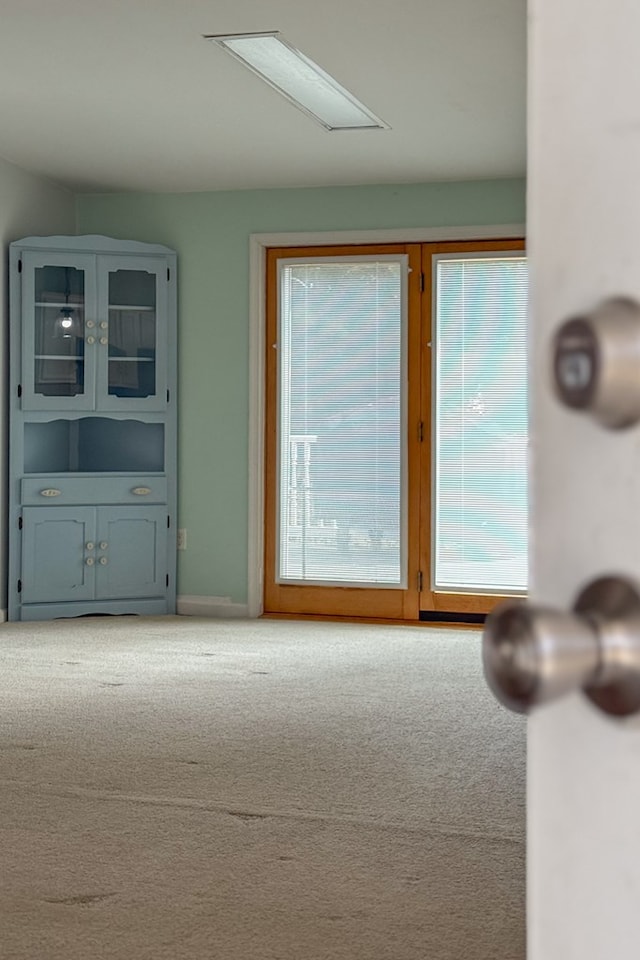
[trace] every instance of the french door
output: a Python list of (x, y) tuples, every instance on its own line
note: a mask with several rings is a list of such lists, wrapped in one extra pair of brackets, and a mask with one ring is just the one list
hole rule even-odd
[(526, 377), (525, 373), (526, 271), (522, 240), (489, 242), (269, 249), (267, 256), (265, 567), (264, 612), (408, 620), (480, 619), (502, 595), (526, 591)]

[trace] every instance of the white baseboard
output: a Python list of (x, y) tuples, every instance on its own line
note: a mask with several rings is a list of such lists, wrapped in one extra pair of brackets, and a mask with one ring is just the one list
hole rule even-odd
[(7, 610), (5, 609), (0, 609), (0, 623), (6, 622), (7, 620)]
[(184, 595), (177, 597), (177, 615), (218, 618), (249, 618), (248, 604), (240, 604), (231, 602), (230, 598), (224, 597)]

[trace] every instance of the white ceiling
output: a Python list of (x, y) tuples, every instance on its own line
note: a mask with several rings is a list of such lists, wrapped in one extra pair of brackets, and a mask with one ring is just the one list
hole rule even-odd
[[(78, 191), (175, 191), (414, 182), (524, 175), (525, 164), (525, 96), (526, 0), (224, 0), (2, 0), (0, 7), (0, 156)], [(328, 71), (390, 126), (391, 130), (326, 132), (202, 35), (275, 30)]]

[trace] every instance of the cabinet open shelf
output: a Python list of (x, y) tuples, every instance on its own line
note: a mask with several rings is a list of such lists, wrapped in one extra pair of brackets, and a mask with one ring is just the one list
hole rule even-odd
[(48, 301), (44, 300), (35, 301), (35, 307), (48, 308), (55, 308), (59, 310), (62, 308), (67, 307), (71, 310), (76, 311), (82, 311), (84, 308), (84, 302), (72, 302), (66, 303), (61, 299), (59, 300), (52, 300)]
[(145, 312), (151, 312), (155, 310), (155, 306), (143, 305), (135, 305), (113, 304), (109, 304), (108, 308), (109, 310), (120, 311)]
[[(32, 480), (36, 480), (40, 478), (46, 478), (53, 481), (56, 477), (67, 479), (80, 478), (88, 480), (95, 478), (103, 477), (105, 472), (101, 471), (91, 472), (92, 471), (77, 472), (63, 471), (65, 472), (55, 473), (50, 471), (38, 472), (25, 471), (25, 476)], [(126, 478), (130, 476), (135, 477), (140, 476), (140, 471), (119, 470), (113, 472), (113, 475)], [(167, 475), (162, 471), (144, 471), (145, 477), (163, 477)]]
[(83, 362), (83, 357), (70, 354), (34, 354), (34, 360), (55, 360), (53, 361), (62, 360), (67, 361), (71, 360), (75, 362)]
[(97, 417), (88, 417), (74, 420), (62, 419), (43, 422), (28, 422), (24, 424), (24, 474), (95, 473), (118, 473), (122, 472), (143, 473), (163, 472), (165, 468), (164, 443), (164, 423), (149, 423), (133, 420), (119, 420)]

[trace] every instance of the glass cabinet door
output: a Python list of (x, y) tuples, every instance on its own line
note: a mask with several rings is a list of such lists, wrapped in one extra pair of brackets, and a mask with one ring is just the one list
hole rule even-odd
[(22, 406), (28, 409), (67, 408), (89, 408), (93, 402), (93, 374), (91, 346), (95, 339), (95, 299), (94, 274), (95, 258), (90, 256), (66, 257), (54, 253), (50, 255), (27, 255), (22, 266), (25, 272), (22, 315), (23, 349)]
[(98, 408), (111, 410), (126, 409), (160, 409), (166, 405), (166, 353), (164, 349), (166, 317), (166, 263), (160, 259), (142, 258), (135, 260), (104, 256), (100, 261), (99, 285), (101, 318), (98, 333), (100, 363)]

